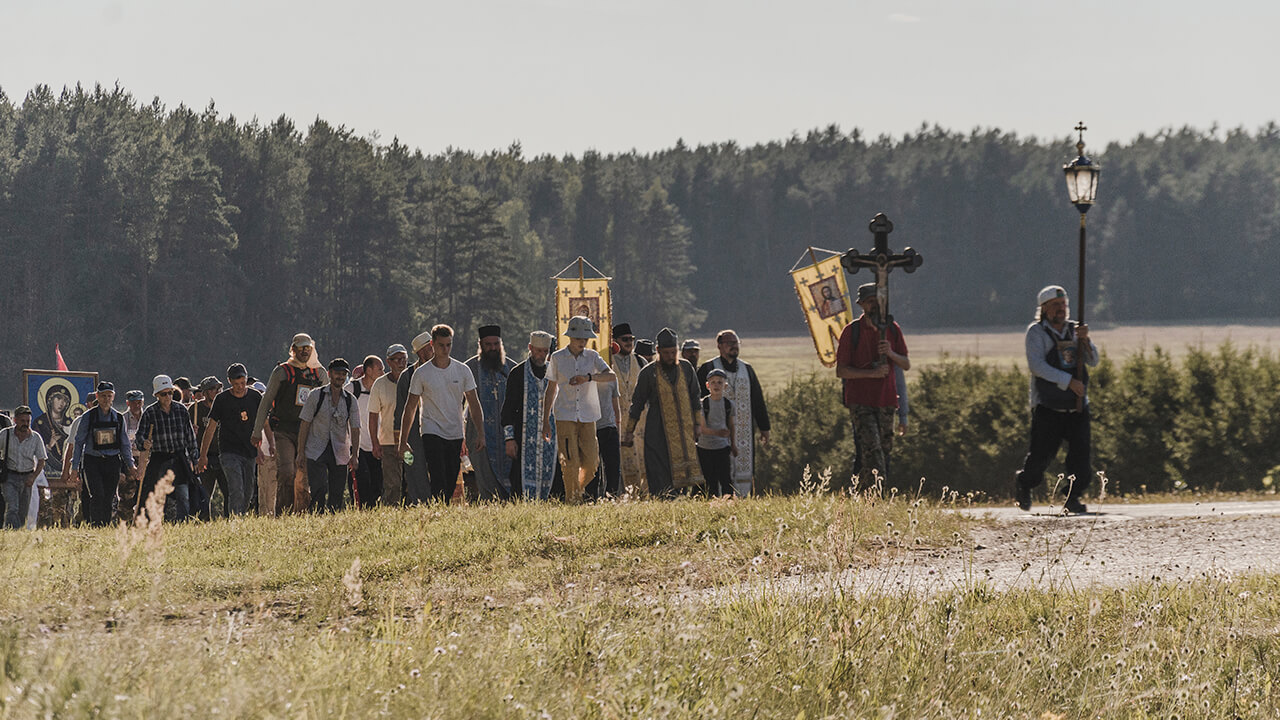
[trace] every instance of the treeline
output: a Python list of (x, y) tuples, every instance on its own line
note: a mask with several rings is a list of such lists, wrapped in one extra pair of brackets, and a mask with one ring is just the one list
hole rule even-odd
[[(1259, 491), (1280, 489), (1280, 356), (1225, 344), (1215, 349), (1193, 348), (1179, 361), (1160, 349), (1137, 353), (1118, 365), (1106, 357), (1092, 375), (1091, 396), (1094, 470), (1107, 473), (1110, 494), (1190, 490)], [(937, 495), (944, 487), (985, 498), (1011, 496), (1015, 471), (1020, 467), (1028, 445), (1028, 373), (1021, 367), (998, 368), (972, 360), (957, 360), (910, 371), (910, 434), (896, 440), (888, 485), (913, 494), (924, 477), (926, 492)], [(776, 492), (796, 491), (807, 463), (815, 475), (830, 466), (836, 487), (848, 487), (854, 442), (834, 378), (825, 374), (797, 379), (771, 398), (770, 413), (775, 429), (770, 451), (765, 456), (765, 484)], [(1061, 456), (1050, 468), (1050, 475), (1062, 472)], [(1099, 491), (1098, 477), (1093, 477), (1091, 496)]]
[[(906, 327), (1009, 325), (1027, 321), (1036, 289), (1052, 281), (1074, 288), (1077, 214), (1066, 200), (1059, 167), (1073, 151), (1071, 140), (1038, 141), (995, 130), (958, 133), (932, 127), (898, 138), (868, 138), (832, 127), (749, 148), (731, 142), (651, 153), (525, 158), (518, 145), (488, 154), (453, 150), (433, 157), (317, 119), (303, 130), (288, 118), (243, 122), (215, 111), (139, 102), (121, 87), (55, 91), (39, 86), (17, 103), (0, 92), (0, 254), (3, 264), (0, 376), (13, 378), (22, 366), (49, 366), (56, 341), (74, 368), (96, 369), (137, 386), (155, 372), (210, 375), (241, 359), (258, 375), (283, 356), (288, 338), (301, 329), (316, 335), (322, 355), (374, 353), (438, 320), (456, 325), (471, 349), (472, 327), (498, 321), (514, 336), (552, 323), (551, 275), (581, 254), (613, 277), (614, 310), (646, 336), (667, 324), (683, 332), (734, 326), (746, 332), (806, 332), (786, 272), (807, 246), (868, 249), (867, 220), (881, 210), (897, 223), (891, 246), (915, 246), (926, 258), (921, 273), (893, 276), (892, 310)], [(1270, 125), (1255, 132), (1169, 131), (1106, 148), (1100, 205), (1090, 214), (1089, 318), (1121, 321), (1271, 316), (1280, 292), (1280, 146), (1280, 127)]]

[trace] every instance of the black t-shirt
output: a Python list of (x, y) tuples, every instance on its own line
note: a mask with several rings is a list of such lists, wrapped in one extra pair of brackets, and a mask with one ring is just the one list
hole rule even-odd
[(243, 398), (236, 398), (231, 391), (221, 392), (216, 396), (208, 418), (218, 423), (217, 433), (222, 454), (232, 453), (254, 459), (258, 453), (251, 441), (252, 430), (257, 412), (263, 396), (256, 390), (249, 388)]

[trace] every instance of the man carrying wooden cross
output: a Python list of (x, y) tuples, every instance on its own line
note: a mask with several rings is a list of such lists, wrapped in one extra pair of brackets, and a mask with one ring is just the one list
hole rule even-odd
[(882, 481), (886, 476), (893, 441), (898, 400), (897, 385), (891, 364), (906, 370), (911, 368), (904, 336), (897, 322), (890, 320), (883, 335), (876, 319), (881, 316), (876, 283), (867, 283), (858, 287), (857, 302), (864, 314), (844, 327), (838, 344), (836, 374), (843, 382), (843, 400), (851, 415), (860, 461), (859, 486), (870, 486), (877, 475)]

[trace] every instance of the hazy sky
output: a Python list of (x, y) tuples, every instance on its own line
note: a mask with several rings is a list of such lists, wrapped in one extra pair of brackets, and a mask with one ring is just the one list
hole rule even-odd
[(683, 138), (689, 145), (730, 140), (749, 145), (828, 125), (899, 137), (927, 122), (955, 130), (992, 127), (1047, 139), (1064, 137), (1083, 118), (1092, 149), (1171, 126), (1256, 128), (1277, 117), (1274, 71), (1280, 67), (1280, 2), (1090, 0), (1073, 3), (1009, 0), (826, 1), (510, 0), (311, 2), (157, 0), (1, 0), (0, 88), (16, 103), (35, 85), (120, 84), (140, 100), (205, 107), (212, 99), (221, 113), (269, 121), (284, 113), (304, 128), (317, 116), (389, 143), (393, 136), (430, 154), (448, 147), (482, 151), (521, 142), (527, 155), (663, 149)]

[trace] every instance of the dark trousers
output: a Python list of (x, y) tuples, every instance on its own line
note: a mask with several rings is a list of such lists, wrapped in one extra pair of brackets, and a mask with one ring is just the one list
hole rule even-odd
[(307, 459), (307, 470), (308, 482), (311, 498), (309, 509), (314, 513), (326, 511), (339, 511), (343, 509), (345, 488), (348, 469), (346, 465), (338, 465), (330, 442), (318, 459)]
[(697, 451), (700, 466), (706, 482), (707, 493), (713, 497), (728, 495), (733, 495), (735, 491), (732, 480), (731, 463), (731, 448), (727, 447), (719, 449), (705, 449), (698, 446)]
[(146, 512), (147, 503), (156, 487), (157, 482), (166, 473), (172, 471), (174, 475), (173, 482), (174, 490), (165, 501), (164, 520), (175, 521), (185, 520), (189, 512), (187, 485), (194, 480), (192, 470), (185, 455), (174, 453), (153, 451), (150, 455), (146, 471), (140, 490), (140, 511)]
[(1088, 487), (1091, 477), (1091, 419), (1087, 408), (1082, 412), (1060, 412), (1038, 405), (1033, 409), (1030, 433), (1030, 447), (1021, 470), (1017, 474), (1017, 484), (1027, 487), (1034, 487), (1043, 482), (1045, 472), (1057, 453), (1063, 440), (1069, 445), (1064, 465), (1067, 479), (1062, 489), (1063, 494), (1070, 498), (1079, 498)]
[(116, 493), (122, 466), (122, 459), (118, 456), (110, 456), (100, 457), (85, 453), (82, 460), (82, 472), (84, 484), (82, 491), (82, 502), (86, 520), (93, 526), (105, 526), (111, 524), (113, 501)]
[(606, 427), (596, 429), (600, 461), (594, 477), (588, 485), (585, 492), (586, 498), (595, 499), (606, 496), (617, 497), (621, 495), (621, 466), (620, 435), (617, 427)]
[(382, 462), (375, 457), (371, 451), (359, 450), (359, 460), (355, 474), (355, 485), (352, 489), (353, 504), (358, 493), (360, 507), (367, 508), (374, 506), (378, 501), (381, 495), (382, 485)]
[(423, 434), (423, 450), (430, 489), (430, 499), (450, 503), (455, 490), (461, 466), (461, 451), (463, 439), (449, 440), (433, 434)]
[(208, 458), (209, 465), (204, 472), (200, 474), (200, 479), (209, 508), (207, 512), (202, 511), (202, 520), (209, 520), (214, 516), (213, 509), (213, 492), (215, 487), (221, 490), (223, 499), (223, 517), (230, 516), (230, 503), (227, 479), (222, 467), (220, 456), (210, 454)]

